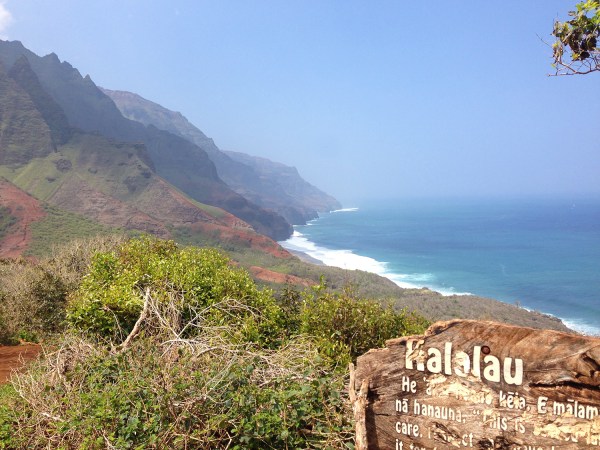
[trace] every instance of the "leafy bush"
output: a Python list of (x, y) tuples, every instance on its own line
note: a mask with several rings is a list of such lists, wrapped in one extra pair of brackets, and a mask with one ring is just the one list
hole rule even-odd
[[(142, 309), (144, 290), (149, 289), (165, 301), (170, 295), (177, 295), (183, 303), (181, 307), (182, 320), (186, 320), (197, 311), (227, 299), (236, 299), (239, 303), (237, 310), (225, 313), (217, 308), (211, 309), (211, 323), (216, 324), (230, 324), (236, 327), (239, 339), (273, 345), (280, 341), (285, 330), (282, 313), (268, 290), (259, 290), (246, 272), (231, 265), (229, 259), (216, 250), (190, 247), (181, 249), (172, 241), (164, 241), (146, 236), (128, 241), (116, 251), (99, 253), (93, 258), (89, 274), (83, 279), (80, 287), (72, 297), (67, 316), (69, 322), (74, 328), (102, 339), (118, 341), (131, 331)], [(260, 317), (250, 313), (255, 310), (261, 311)]]
[[(322, 364), (313, 341), (305, 337), (291, 339), (282, 347), (272, 350), (250, 343), (233, 342), (226, 337), (237, 334), (231, 326), (208, 326), (213, 308), (235, 310), (239, 305), (232, 300), (206, 308), (187, 323), (181, 322), (173, 312), (181, 307), (176, 298), (165, 301), (150, 295), (142, 331), (128, 348), (99, 346), (74, 335), (66, 336), (63, 345), (31, 368), (28, 374), (17, 375), (13, 380), (15, 390), (0, 408), (0, 448), (17, 449), (67, 448), (224, 449), (306, 448), (331, 449), (349, 448), (352, 437), (351, 413), (344, 395), (346, 379), (343, 371), (335, 371)], [(192, 323), (193, 338), (183, 338)]]
[(326, 292), (322, 286), (315, 290), (313, 295), (306, 295), (299, 312), (301, 332), (318, 338), (322, 354), (344, 366), (352, 360), (372, 348), (384, 347), (386, 340), (399, 336), (423, 333), (429, 324), (427, 320), (416, 314), (404, 310), (397, 312), (390, 306), (386, 306), (379, 301), (356, 298), (351, 290), (347, 290), (341, 293)]
[(66, 296), (66, 290), (60, 279), (50, 272), (40, 266), (19, 262), (21, 263), (6, 264), (0, 267), (0, 322), (2, 326), (2, 332), (0, 332), (0, 342), (10, 343), (21, 338), (26, 340), (33, 341), (44, 335), (59, 331), (64, 316)]
[[(381, 346), (387, 338), (423, 331), (424, 319), (386, 307), (374, 301), (359, 299), (349, 290), (341, 293), (328, 292), (324, 284), (302, 293), (288, 286), (278, 300), (270, 290), (259, 290), (246, 272), (238, 268), (217, 250), (179, 247), (174, 242), (145, 237), (119, 243), (103, 239), (94, 246), (74, 246), (56, 253), (43, 268), (23, 263), (25, 280), (14, 286), (26, 286), (39, 301), (61, 306), (68, 292), (67, 322), (69, 329), (27, 372), (13, 376), (11, 389), (0, 390), (0, 449), (42, 448), (89, 449), (117, 448), (122, 449), (274, 449), (295, 448), (334, 449), (353, 448), (351, 412), (345, 393), (346, 363), (371, 347)], [(55, 317), (45, 327), (59, 322)]]

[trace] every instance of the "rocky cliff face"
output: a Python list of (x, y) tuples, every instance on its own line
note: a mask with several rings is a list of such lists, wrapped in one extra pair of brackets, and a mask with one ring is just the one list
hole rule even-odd
[(43, 116), (25, 90), (0, 66), (0, 164), (17, 164), (25, 162), (32, 158), (45, 156), (53, 151), (52, 133), (49, 126), (44, 120)]
[(230, 158), (251, 168), (263, 182), (259, 195), (263, 196), (265, 205), (279, 203), (282, 198), (291, 199), (282, 205), (290, 211), (286, 214), (295, 214), (300, 213), (303, 220), (309, 220), (317, 217), (319, 212), (326, 212), (342, 208), (341, 204), (333, 197), (320, 190), (303, 179), (296, 168), (263, 158), (249, 155), (244, 153), (227, 151), (226, 153)]
[[(281, 216), (258, 206), (234, 191), (220, 179), (213, 163), (203, 149), (181, 137), (155, 127), (149, 127), (123, 117), (113, 101), (96, 86), (89, 76), (84, 77), (68, 63), (60, 61), (54, 53), (41, 58), (28, 50), (19, 42), (0, 41), (0, 63), (9, 68), (18, 67), (19, 61), (26, 60), (36, 76), (43, 91), (59, 105), (71, 127), (87, 132), (97, 133), (111, 139), (128, 142), (145, 144), (146, 152), (142, 157), (149, 168), (197, 201), (222, 208), (252, 225), (257, 231), (278, 240), (287, 238), (292, 232), (291, 225)], [(36, 111), (51, 122), (51, 116), (56, 112), (36, 107)], [(44, 134), (27, 133), (30, 139), (43, 139)], [(30, 143), (38, 152), (46, 148), (40, 143)], [(57, 142), (66, 137), (57, 135), (49, 138)], [(42, 97), (31, 94), (30, 99)], [(61, 122), (61, 118), (57, 116), (52, 119)], [(55, 126), (55, 135), (61, 127)], [(24, 135), (17, 140), (25, 139)]]
[(102, 90), (112, 99), (125, 117), (178, 135), (195, 144), (206, 152), (215, 165), (219, 176), (229, 186), (237, 192), (254, 203), (277, 212), (293, 224), (304, 224), (306, 221), (317, 217), (318, 213), (340, 208), (339, 202), (302, 179), (296, 169), (282, 164), (240, 153), (221, 151), (210, 138), (186, 119), (181, 113), (171, 111), (134, 93), (104, 89)]

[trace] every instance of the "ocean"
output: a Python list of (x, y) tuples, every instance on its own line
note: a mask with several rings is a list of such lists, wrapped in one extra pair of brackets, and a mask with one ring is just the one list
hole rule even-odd
[(600, 199), (582, 198), (539, 198), (535, 199), (372, 201), (353, 207), (327, 213), (303, 226), (296, 226), (294, 235), (282, 244), (287, 248), (303, 252), (329, 265), (349, 269), (360, 269), (383, 275), (403, 287), (428, 287), (445, 295), (472, 294), (516, 304), (559, 317), (571, 328), (587, 334), (600, 335)]

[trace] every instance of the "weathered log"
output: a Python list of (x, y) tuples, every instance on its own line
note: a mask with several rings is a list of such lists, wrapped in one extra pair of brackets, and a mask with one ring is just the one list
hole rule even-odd
[(368, 380), (366, 419), (368, 449), (389, 449), (396, 450), (468, 448), (484, 449), (538, 450), (600, 449), (600, 339), (552, 331), (543, 331), (488, 322), (456, 320), (434, 324), (423, 336), (404, 337), (388, 341), (386, 348), (373, 350), (358, 358), (353, 389), (360, 389), (364, 381)]

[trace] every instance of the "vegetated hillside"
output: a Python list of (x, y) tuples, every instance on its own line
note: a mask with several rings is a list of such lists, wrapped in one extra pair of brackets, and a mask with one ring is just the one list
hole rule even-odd
[[(144, 156), (144, 163), (159, 175), (197, 201), (219, 207), (228, 211), (253, 226), (256, 231), (276, 239), (284, 239), (292, 233), (291, 225), (281, 216), (258, 206), (232, 190), (219, 178), (213, 163), (201, 148), (181, 137), (154, 127), (148, 127), (123, 117), (112, 100), (99, 90), (89, 76), (84, 77), (67, 62), (61, 62), (54, 53), (41, 58), (28, 50), (19, 42), (0, 41), (0, 62), (8, 71), (25, 59), (37, 77), (41, 87), (58, 105), (64, 113), (70, 126), (88, 132), (94, 132), (119, 141), (145, 144), (147, 152)], [(61, 119), (39, 104), (38, 109), (49, 124), (58, 123)], [(49, 148), (42, 143), (31, 142), (29, 147), (43, 153)], [(30, 133), (29, 139), (43, 140), (45, 135)], [(31, 97), (44, 104), (44, 100), (30, 89)], [(61, 135), (50, 136), (50, 141), (61, 142)], [(62, 128), (57, 125), (55, 133)], [(20, 143), (23, 136), (17, 136)]]
[[(229, 241), (243, 247), (252, 247), (286, 256), (290, 256), (270, 239), (258, 233), (242, 220), (219, 208), (200, 203), (188, 197), (156, 174), (146, 147), (143, 143), (129, 143), (117, 142), (98, 134), (90, 134), (70, 127), (60, 106), (46, 93), (25, 58), (18, 58), (9, 73), (0, 70), (0, 128), (2, 132), (0, 145), (0, 175), (11, 182), (0, 185), (3, 202), (19, 220), (19, 225), (3, 240), (5, 255), (16, 256), (25, 251), (31, 240), (33, 231), (41, 231), (45, 227), (31, 228), (29, 224), (45, 215), (42, 203), (85, 217), (88, 223), (73, 216), (68, 216), (69, 221), (84, 224), (89, 231), (97, 229), (92, 223), (100, 223), (111, 229), (147, 232), (162, 237), (170, 237), (173, 230), (182, 229), (207, 243)], [(20, 192), (22, 204), (17, 211), (9, 202)], [(28, 211), (26, 193), (33, 195), (38, 203)], [(71, 235), (66, 229), (57, 228), (55, 237)], [(49, 220), (60, 214), (53, 212)], [(36, 208), (42, 212), (33, 213)]]
[(215, 164), (219, 177), (237, 192), (258, 205), (275, 210), (293, 224), (304, 224), (308, 220), (318, 217), (318, 213), (341, 208), (340, 203), (334, 198), (303, 180), (296, 169), (282, 164), (240, 153), (224, 152), (217, 147), (212, 139), (208, 138), (204, 133), (191, 123), (180, 113), (169, 110), (136, 94), (124, 91), (117, 91), (101, 88), (115, 103), (125, 117), (178, 135), (192, 142), (204, 150)]
[(76, 238), (89, 237), (114, 233), (122, 230), (108, 226), (104, 226), (93, 220), (82, 215), (55, 208), (45, 204), (19, 188), (5, 179), (0, 179), (0, 258), (18, 258), (22, 256), (30, 256), (41, 257), (47, 255), (51, 248), (71, 241)]
[(271, 240), (257, 233), (247, 224), (226, 211), (195, 202), (174, 188), (150, 169), (139, 155), (144, 150), (142, 145), (115, 143), (101, 136), (76, 132), (70, 140), (46, 157), (33, 159), (28, 163), (16, 167), (0, 166), (0, 174), (25, 191), (30, 193), (38, 199), (56, 207), (79, 214), (110, 227), (147, 232), (160, 237), (170, 237), (173, 230), (183, 229), (198, 236), (201, 240), (218, 242), (222, 239), (242, 246), (259, 248), (265, 251), (280, 251), (278, 246)]
[(31, 225), (40, 220), (45, 216), (45, 212), (39, 201), (10, 183), (6, 180), (0, 179), (0, 201), (1, 213), (0, 258), (15, 258), (21, 255), (29, 246), (32, 239)]

